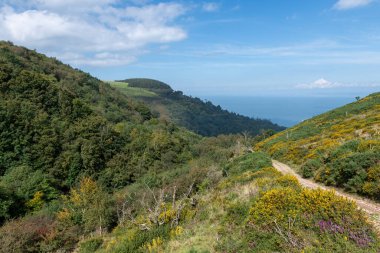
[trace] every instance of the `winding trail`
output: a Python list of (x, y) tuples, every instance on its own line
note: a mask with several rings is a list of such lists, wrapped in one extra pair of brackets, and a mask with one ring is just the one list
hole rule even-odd
[(380, 204), (374, 202), (368, 199), (363, 198), (346, 193), (343, 192), (339, 189), (332, 187), (321, 185), (311, 180), (305, 179), (299, 175), (291, 168), (287, 165), (275, 160), (272, 160), (273, 167), (279, 171), (284, 174), (289, 174), (295, 176), (299, 180), (300, 184), (305, 187), (313, 189), (320, 188), (326, 190), (334, 190), (336, 195), (344, 197), (356, 203), (358, 207), (366, 213), (374, 225), (378, 233), (380, 234)]

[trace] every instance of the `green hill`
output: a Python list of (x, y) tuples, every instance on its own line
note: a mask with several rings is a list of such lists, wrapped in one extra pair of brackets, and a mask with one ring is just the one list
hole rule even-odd
[[(0, 213), (0, 224), (4, 219), (28, 212), (27, 202), (38, 192), (42, 193), (45, 200), (49, 201), (58, 198), (59, 194), (67, 192), (70, 187), (75, 185), (83, 176), (90, 176), (103, 182), (106, 187), (119, 188), (131, 183), (149, 171), (160, 171), (169, 170), (189, 160), (190, 140), (196, 141), (198, 137), (172, 124), (163, 124), (152, 118), (149, 109), (140, 102), (133, 101), (103, 82), (61, 63), (57, 60), (49, 58), (28, 49), (14, 46), (10, 43), (0, 42), (0, 155), (0, 187), (6, 189), (10, 195), (9, 205), (4, 207)], [(13, 204), (20, 205), (17, 209), (12, 208)], [(155, 137), (160, 143), (154, 143)]]
[[(282, 175), (271, 167), (271, 159), (267, 154), (260, 152), (251, 153), (249, 148), (255, 140), (246, 135), (223, 135), (216, 137), (202, 137), (176, 125), (153, 117), (149, 108), (89, 75), (36, 52), (4, 42), (0, 43), (0, 252), (72, 252), (87, 253), (100, 252), (330, 252), (378, 252), (380, 247), (378, 236), (366, 217), (353, 203), (326, 191), (303, 189), (294, 177)], [(154, 86), (155, 92), (169, 92), (167, 86)], [(141, 92), (142, 88), (131, 85), (135, 92)]]
[(266, 120), (260, 119), (254, 119), (224, 110), (219, 106), (214, 105), (210, 102), (205, 102), (200, 99), (184, 95), (181, 91), (175, 91), (168, 85), (162, 82), (150, 79), (141, 79), (130, 79), (114, 82), (110, 82), (112, 86), (118, 89), (128, 96), (133, 97), (148, 104), (154, 114), (164, 118), (204, 136), (215, 136), (221, 134), (231, 134), (247, 132), (253, 135), (258, 135), (264, 130), (270, 130), (279, 131), (285, 128)]
[(277, 134), (265, 140), (257, 145), (257, 149), (268, 151), (274, 158), (297, 165), (301, 174), (305, 177), (312, 177), (318, 182), (343, 188), (350, 192), (357, 193), (380, 201), (380, 93), (375, 93), (355, 102), (315, 117)]
[(145, 89), (153, 92), (159, 94), (169, 94), (175, 91), (169, 86), (169, 85), (157, 80), (144, 78), (132, 78), (130, 79), (122, 80), (117, 82), (124, 83), (128, 83), (129, 87), (132, 87)]
[(154, 92), (145, 88), (135, 87), (131, 86), (127, 83), (114, 81), (110, 81), (106, 82), (109, 83), (112, 87), (116, 88), (124, 93), (130, 97), (157, 97), (158, 95)]

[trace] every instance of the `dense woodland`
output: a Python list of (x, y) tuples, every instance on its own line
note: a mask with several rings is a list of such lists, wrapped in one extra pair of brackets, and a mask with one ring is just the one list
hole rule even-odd
[(375, 230), (355, 204), (330, 192), (303, 189), (294, 177), (282, 175), (271, 167), (271, 158), (264, 152), (252, 152), (252, 146), (269, 137), (274, 131), (264, 131), (258, 136), (243, 134), (203, 137), (166, 120), (156, 118), (148, 107), (91, 76), (38, 53), (6, 42), (0, 42), (0, 252), (151, 252), (378, 252), (380, 245)]
[[(276, 131), (284, 130), (285, 128), (273, 123), (268, 120), (260, 119), (255, 119), (240, 115), (223, 109), (219, 106), (214, 105), (209, 101), (205, 102), (198, 98), (184, 95), (181, 91), (175, 91), (168, 85), (162, 82), (150, 79), (136, 78), (134, 79), (128, 79), (120, 81), (115, 86), (127, 95), (131, 95), (135, 98), (148, 104), (153, 112), (164, 118), (204, 136), (216, 136), (220, 134), (234, 134), (246, 132), (252, 135), (260, 134), (264, 130), (270, 129)], [(120, 85), (120, 82), (126, 83), (129, 87), (145, 89), (154, 93), (155, 95), (143, 93), (136, 93), (131, 90)]]
[(195, 143), (199, 137), (170, 123), (162, 122), (152, 118), (149, 109), (139, 102), (132, 101), (102, 82), (82, 72), (74, 70), (54, 59), (50, 59), (35, 52), (6, 43), (1, 43), (0, 50), (1, 89), (0, 112), (1, 121), (0, 148), (0, 163), (1, 187), (9, 200), (1, 209), (0, 221), (28, 212), (28, 202), (37, 193), (42, 194), (42, 198), (47, 201), (57, 199), (61, 193), (65, 193), (84, 176), (90, 176), (100, 181), (105, 187), (119, 188), (131, 183), (149, 171), (158, 171), (172, 168), (189, 160), (191, 156), (190, 143)]

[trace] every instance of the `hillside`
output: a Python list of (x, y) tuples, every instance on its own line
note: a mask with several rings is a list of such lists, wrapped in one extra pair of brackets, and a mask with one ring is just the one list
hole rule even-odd
[(205, 102), (200, 99), (184, 95), (181, 91), (175, 91), (168, 85), (159, 81), (148, 79), (129, 79), (116, 82), (111, 82), (112, 86), (118, 89), (128, 96), (133, 97), (148, 104), (153, 113), (204, 136), (215, 136), (221, 134), (231, 134), (247, 132), (253, 135), (259, 134), (264, 130), (270, 130), (279, 131), (284, 129), (284, 127), (279, 126), (267, 120), (249, 118), (223, 109), (219, 106), (215, 106), (210, 102)]
[[(258, 152), (241, 156), (225, 164), (224, 169), (224, 177), (219, 170), (210, 170), (197, 187), (186, 185), (184, 194), (179, 194), (175, 189), (183, 189), (180, 183), (160, 188), (149, 194), (154, 199), (146, 209), (132, 217), (128, 217), (111, 233), (102, 237), (97, 237), (83, 241), (80, 245), (79, 252), (248, 252), (377, 252), (380, 246), (372, 229), (361, 211), (357, 210), (355, 204), (335, 195), (330, 191), (304, 189), (294, 177), (281, 174), (271, 167), (271, 159), (263, 153)], [(122, 200), (127, 199), (132, 208), (126, 208), (128, 214), (141, 200), (143, 194), (127, 188), (120, 195)], [(200, 176), (199, 172), (191, 174)], [(178, 195), (179, 199), (172, 198)]]
[(90, 176), (99, 180), (107, 187), (114, 189), (122, 187), (131, 183), (148, 172), (168, 170), (186, 162), (189, 158), (190, 140), (196, 143), (197, 136), (172, 124), (162, 123), (152, 118), (149, 109), (140, 102), (133, 101), (104, 83), (83, 72), (71, 68), (55, 59), (48, 58), (33, 51), (4, 42), (0, 42), (0, 179), (0, 189), (3, 189), (8, 200), (0, 209), (0, 223), (7, 219), (28, 213), (32, 209), (27, 204), (39, 193), (44, 201), (51, 201), (59, 198), (60, 194), (65, 193), (84, 176)]
[[(270, 156), (262, 152), (251, 152), (250, 147), (259, 137), (236, 135), (221, 135), (217, 137), (202, 137), (176, 125), (153, 117), (149, 108), (85, 73), (34, 51), (5, 42), (0, 43), (0, 253), (19, 252), (70, 252), (87, 253), (100, 252), (282, 252), (379, 252), (380, 242), (375, 230), (355, 204), (328, 191), (304, 189), (295, 177), (281, 174), (272, 167)], [(165, 86), (160, 86), (161, 91), (156, 90), (151, 92), (172, 92)], [(134, 92), (144, 92), (141, 87), (131, 87)]]
[(375, 93), (355, 102), (328, 112), (305, 121), (265, 140), (255, 147), (259, 150), (266, 150), (273, 157), (282, 161), (292, 163), (299, 168), (299, 173), (308, 178), (312, 177), (318, 182), (333, 186), (341, 187), (352, 193), (357, 193), (380, 201), (380, 93)]

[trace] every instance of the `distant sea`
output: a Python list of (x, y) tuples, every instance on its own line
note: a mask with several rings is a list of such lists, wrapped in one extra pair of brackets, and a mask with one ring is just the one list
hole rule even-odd
[(210, 101), (215, 105), (219, 105), (224, 109), (254, 118), (262, 118), (271, 120), (273, 122), (283, 126), (290, 127), (298, 123), (317, 115), (333, 109), (355, 101), (355, 98), (351, 97), (243, 97), (214, 96), (210, 97), (203, 97), (203, 99)]

